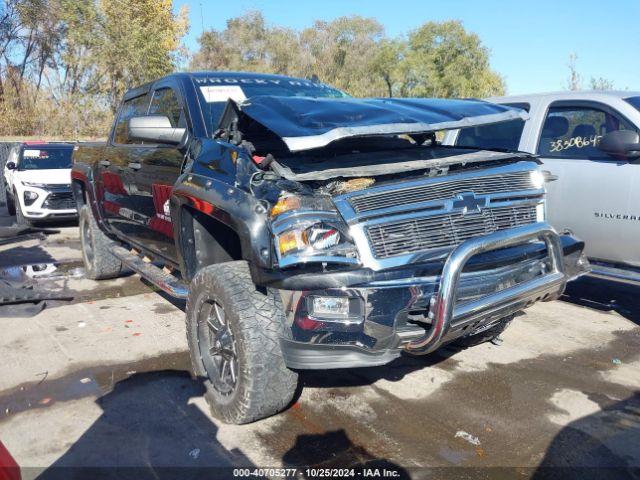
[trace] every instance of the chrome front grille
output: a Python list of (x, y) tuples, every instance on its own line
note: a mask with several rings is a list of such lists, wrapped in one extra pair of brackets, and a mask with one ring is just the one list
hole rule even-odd
[(468, 239), (497, 231), (537, 222), (536, 205), (523, 205), (489, 208), (484, 209), (480, 212), (464, 214), (460, 211), (405, 220), (400, 220), (366, 227), (366, 232), (374, 257), (381, 259), (435, 248), (452, 247)]
[(478, 195), (502, 193), (536, 189), (532, 182), (530, 171), (519, 171), (487, 176), (470, 177), (440, 181), (436, 183), (427, 183), (408, 188), (401, 185), (394, 189), (389, 189), (379, 192), (371, 192), (360, 195), (355, 195), (349, 198), (349, 202), (356, 214), (392, 207), (410, 205), (424, 202), (451, 198), (461, 193), (471, 191)]

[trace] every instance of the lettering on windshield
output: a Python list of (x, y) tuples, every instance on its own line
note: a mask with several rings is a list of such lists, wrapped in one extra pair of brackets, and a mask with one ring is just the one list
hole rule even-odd
[(281, 85), (300, 86), (323, 89), (333, 89), (325, 84), (302, 80), (283, 79), (271, 78), (267, 79), (255, 78), (240, 78), (218, 77), (196, 77), (194, 79), (197, 84), (202, 85), (236, 85), (241, 84), (264, 85)]

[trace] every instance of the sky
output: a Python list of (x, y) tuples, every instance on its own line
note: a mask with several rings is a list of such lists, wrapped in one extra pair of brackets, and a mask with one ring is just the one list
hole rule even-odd
[(269, 24), (301, 29), (311, 25), (316, 20), (331, 20), (338, 17), (356, 14), (377, 19), (385, 28), (388, 37), (404, 35), (428, 21), (461, 20), (466, 29), (479, 35), (484, 45), (489, 48), (491, 67), (505, 78), (508, 94), (522, 94), (566, 89), (569, 70), (567, 65), (572, 52), (577, 55), (576, 65), (586, 87), (591, 77), (603, 77), (613, 82), (616, 89), (640, 90), (640, 33), (637, 28), (640, 17), (640, 0), (555, 0), (482, 0), (394, 0), (328, 0), (314, 1), (294, 0), (173, 0), (176, 9), (188, 4), (191, 29), (185, 41), (191, 51), (198, 50), (197, 38), (205, 29), (223, 30), (228, 19), (238, 16), (249, 10), (261, 10)]

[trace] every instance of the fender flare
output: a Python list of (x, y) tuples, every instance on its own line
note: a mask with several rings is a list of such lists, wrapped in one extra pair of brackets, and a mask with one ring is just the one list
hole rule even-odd
[(271, 235), (268, 225), (267, 211), (260, 201), (243, 190), (216, 179), (194, 174), (185, 174), (179, 178), (174, 187), (170, 199), (171, 218), (175, 219), (173, 223), (174, 235), (181, 270), (184, 272), (186, 267), (182, 251), (183, 240), (182, 209), (187, 206), (222, 223), (235, 232), (240, 240), (240, 250), (243, 259), (248, 261), (250, 265), (265, 268), (271, 266), (272, 244)]
[(104, 221), (97, 203), (97, 197), (95, 191), (95, 180), (90, 165), (75, 163), (71, 172), (71, 183), (72, 193), (78, 205), (78, 197), (81, 192), (77, 191), (76, 184), (81, 183), (86, 195), (86, 203), (90, 206), (97, 221)]

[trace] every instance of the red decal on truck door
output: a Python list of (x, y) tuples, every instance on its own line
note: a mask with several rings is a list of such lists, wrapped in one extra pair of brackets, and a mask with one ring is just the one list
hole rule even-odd
[(152, 196), (156, 215), (149, 220), (149, 228), (159, 232), (173, 239), (173, 229), (170, 216), (169, 201), (173, 188), (171, 185), (157, 184), (152, 184)]

